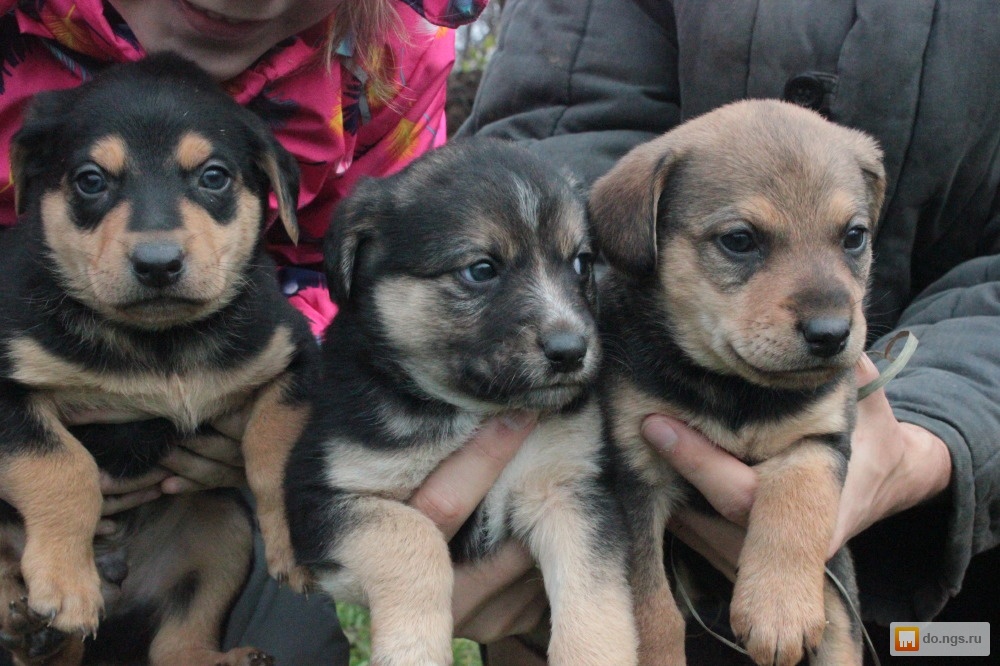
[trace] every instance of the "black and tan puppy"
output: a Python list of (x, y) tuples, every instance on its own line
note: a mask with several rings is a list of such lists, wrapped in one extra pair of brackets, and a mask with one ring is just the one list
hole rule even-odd
[[(281, 470), (305, 420), (309, 359), (318, 352), (305, 323), (280, 294), (261, 242), (269, 194), (275, 192), (284, 224), (294, 236), (298, 168), (260, 120), (236, 104), (200, 70), (175, 56), (157, 56), (135, 64), (115, 66), (77, 89), (38, 95), (12, 145), (19, 223), (3, 237), (4, 282), (0, 296), (0, 495), (6, 507), (0, 542), (4, 562), (0, 587), (0, 635), (22, 664), (146, 663), (159, 664), (262, 664), (271, 658), (247, 647), (219, 653), (220, 626), (247, 574), (251, 555), (251, 518), (234, 493), (216, 492), (161, 499), (120, 516), (118, 533), (93, 540), (101, 506), (98, 469), (126, 478), (147, 471), (182, 437), (210, 436), (212, 422), (244, 413), (248, 419), (243, 446), (248, 482), (254, 494), (272, 574), (296, 577), (285, 518)], [(143, 423), (66, 427), (90, 414), (147, 414)], [(64, 634), (95, 634), (103, 610), (100, 641), (60, 640)], [(105, 577), (104, 595), (95, 562), (95, 549)]]
[[(757, 663), (789, 665), (818, 648), (817, 664), (861, 664), (860, 635), (835, 587), (824, 583), (824, 567), (849, 454), (855, 409), (854, 366), (864, 349), (866, 326), (862, 309), (871, 259), (870, 240), (886, 188), (880, 150), (867, 135), (832, 124), (815, 113), (777, 101), (745, 101), (706, 114), (629, 153), (594, 186), (590, 204), (599, 241), (613, 269), (602, 287), (602, 329), (607, 363), (601, 383), (611, 434), (623, 463), (618, 484), (635, 536), (632, 573), (643, 664), (683, 664), (683, 624), (664, 577), (663, 539), (665, 522), (693, 494), (639, 436), (645, 415), (664, 412), (684, 420), (740, 459), (755, 465), (760, 479), (738, 568), (731, 608), (732, 627)], [(846, 549), (830, 563), (850, 588), (854, 578)]]
[(309, 426), (293, 452), (286, 480), (292, 538), (299, 561), (313, 569), (321, 587), (338, 598), (361, 600), (372, 608), (374, 665), (421, 666), (450, 664), (452, 568), (448, 545), (433, 522), (404, 503), (438, 463), (468, 441), (487, 417), (512, 409), (540, 410), (542, 420), (451, 546), (457, 560), (488, 558), (507, 538), (521, 539), (538, 560), (552, 608), (550, 663), (563, 666), (598, 666), (635, 664), (636, 639), (625, 572), (626, 547), (616, 510), (601, 476), (602, 444), (600, 411), (590, 389), (598, 368), (599, 344), (593, 314), (592, 245), (583, 202), (567, 182), (524, 150), (509, 144), (488, 141), (453, 144), (430, 154), (391, 178), (364, 182), (342, 208), (326, 245), (329, 282), (342, 309), (325, 335), (323, 388)]

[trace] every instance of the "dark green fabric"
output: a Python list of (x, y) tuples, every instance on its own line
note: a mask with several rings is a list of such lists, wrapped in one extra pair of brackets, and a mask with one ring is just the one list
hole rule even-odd
[(591, 182), (633, 146), (717, 106), (746, 97), (780, 97), (797, 76), (820, 85), (816, 106), (834, 121), (873, 133), (884, 149), (889, 182), (888, 194), (875, 244), (876, 264), (868, 311), (876, 348), (901, 327), (913, 328), (922, 339), (917, 355), (886, 391), (899, 418), (936, 432), (950, 448), (954, 467), (951, 491), (937, 504), (912, 510), (871, 529), (855, 541), (865, 613), (882, 622), (930, 618), (959, 590), (969, 558), (1000, 543), (1000, 259), (991, 255), (1000, 252), (1000, 13), (996, 3), (983, 0), (676, 0), (507, 0), (498, 51), (487, 70), (471, 115), (459, 133), (514, 138)]

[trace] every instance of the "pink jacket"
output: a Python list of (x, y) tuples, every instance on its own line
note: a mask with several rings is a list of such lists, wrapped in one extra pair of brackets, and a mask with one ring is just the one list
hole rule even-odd
[[(299, 203), (300, 244), (294, 247), (276, 225), (268, 233), (268, 248), (282, 266), (310, 266), (321, 262), (321, 240), (335, 207), (361, 177), (387, 175), (400, 169), (416, 156), (445, 142), (444, 104), (447, 79), (454, 60), (454, 36), (448, 28), (475, 19), (487, 0), (399, 0), (399, 11), (408, 35), (405, 41), (394, 38), (390, 45), (396, 60), (398, 94), (389, 104), (376, 104), (360, 96), (361, 81), (345, 64), (335, 64), (331, 73), (320, 64), (317, 50), (323, 36), (319, 28), (304, 32), (267, 53), (254, 66), (225, 85), (240, 104), (251, 104), (268, 119), (280, 141), (296, 158), (302, 173)], [(28, 100), (38, 91), (72, 87), (86, 80), (105, 63), (138, 60), (145, 53), (126, 25), (109, 23), (101, 0), (0, 0), (0, 226), (15, 223), (8, 148)], [(311, 320), (315, 331), (321, 331), (336, 311), (324, 289), (285, 285), (291, 299)]]

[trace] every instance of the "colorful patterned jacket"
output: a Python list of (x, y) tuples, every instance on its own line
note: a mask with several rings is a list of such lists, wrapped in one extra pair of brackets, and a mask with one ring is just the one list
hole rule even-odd
[[(296, 157), (302, 173), (299, 203), (300, 244), (294, 247), (276, 224), (269, 231), (268, 248), (282, 266), (313, 267), (321, 260), (321, 239), (336, 205), (361, 177), (386, 175), (401, 168), (416, 156), (446, 141), (444, 105), (447, 78), (454, 60), (454, 35), (450, 28), (475, 19), (487, 0), (399, 0), (399, 13), (406, 30), (405, 41), (394, 37), (389, 46), (396, 61), (396, 98), (380, 105), (362, 95), (363, 83), (346, 59), (338, 59), (329, 73), (318, 50), (324, 36), (320, 28), (308, 30), (276, 46), (247, 71), (224, 84), (235, 99), (267, 118), (282, 144)], [(101, 0), (0, 0), (0, 226), (16, 223), (10, 177), (9, 142), (20, 123), (25, 106), (35, 92), (76, 86), (108, 63), (139, 60), (145, 52), (125, 23), (114, 19)], [(319, 280), (303, 271), (295, 269), (282, 285), (294, 304), (312, 320), (314, 331), (321, 331), (336, 312)], [(350, 55), (344, 46), (337, 53)]]

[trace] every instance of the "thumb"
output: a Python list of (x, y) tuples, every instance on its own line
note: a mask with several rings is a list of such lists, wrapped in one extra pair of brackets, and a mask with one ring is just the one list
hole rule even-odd
[(717, 446), (698, 432), (679, 421), (660, 415), (653, 415), (646, 418), (642, 427), (642, 435), (670, 464), (674, 469), (697, 489), (720, 514), (732, 522), (742, 525), (746, 524), (757, 486), (757, 474), (752, 468)]
[(866, 354), (862, 354), (855, 366), (855, 373), (856, 383), (859, 388), (864, 386), (878, 379), (880, 374), (877, 367), (870, 357)]

